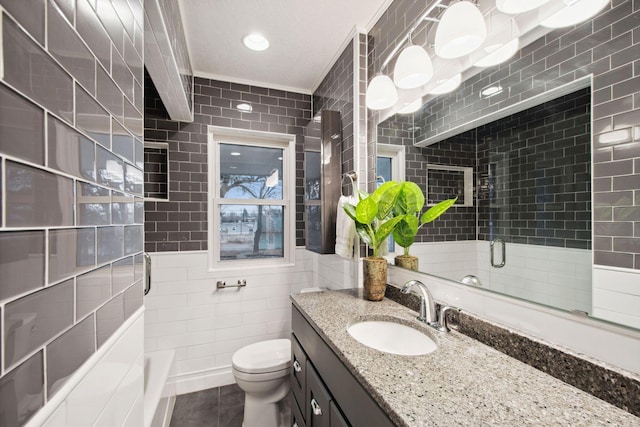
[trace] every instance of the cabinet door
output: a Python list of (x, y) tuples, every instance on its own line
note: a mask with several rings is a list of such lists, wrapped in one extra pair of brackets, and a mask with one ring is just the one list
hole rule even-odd
[(292, 345), (292, 364), (290, 377), (291, 389), (294, 397), (302, 411), (303, 419), (305, 416), (305, 406), (306, 368), (307, 358), (305, 353), (293, 333), (291, 341)]
[(305, 420), (299, 407), (298, 403), (294, 397), (291, 398), (291, 427), (306, 427)]
[(306, 421), (307, 427), (330, 427), (330, 407), (331, 397), (311, 363), (308, 360), (306, 366), (307, 371), (306, 384)]
[(330, 423), (331, 427), (351, 427), (333, 401), (330, 401)]

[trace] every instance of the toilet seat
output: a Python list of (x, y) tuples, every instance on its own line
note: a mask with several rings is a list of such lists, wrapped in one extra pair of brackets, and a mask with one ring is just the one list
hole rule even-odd
[(235, 352), (232, 357), (232, 368), (237, 371), (248, 374), (266, 374), (286, 370), (290, 367), (291, 361), (291, 343), (289, 339), (277, 339), (271, 340), (263, 341), (248, 345)]

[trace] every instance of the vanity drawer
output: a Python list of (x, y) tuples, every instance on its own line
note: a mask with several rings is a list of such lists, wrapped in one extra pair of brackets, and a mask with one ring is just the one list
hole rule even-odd
[(292, 334), (291, 342), (292, 344), (292, 365), (290, 375), (290, 380), (292, 393), (300, 408), (302, 408), (303, 416), (304, 418), (305, 386), (306, 388), (306, 371), (307, 357), (295, 336)]
[(303, 407), (306, 414), (306, 418), (308, 427), (331, 427), (331, 408), (332, 398), (328, 391), (315, 370), (311, 363), (307, 360), (307, 380), (306, 399)]
[(299, 406), (299, 403), (292, 394), (291, 401), (291, 427), (306, 427), (306, 423), (301, 410)]

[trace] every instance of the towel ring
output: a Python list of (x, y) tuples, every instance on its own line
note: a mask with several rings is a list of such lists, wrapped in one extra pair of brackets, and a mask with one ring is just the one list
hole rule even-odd
[(355, 183), (357, 180), (357, 174), (355, 171), (351, 171), (344, 174), (342, 178), (341, 185), (341, 195), (345, 197), (345, 195), (342, 189), (344, 184), (345, 184), (345, 178), (348, 178), (351, 184), (352, 190), (352, 195), (356, 196), (355, 195), (357, 191)]

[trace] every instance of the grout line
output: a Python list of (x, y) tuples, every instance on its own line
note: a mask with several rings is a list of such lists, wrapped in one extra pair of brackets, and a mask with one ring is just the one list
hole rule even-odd
[(0, 80), (4, 81), (4, 59), (3, 38), (3, 27), (4, 15), (5, 11), (0, 4)]

